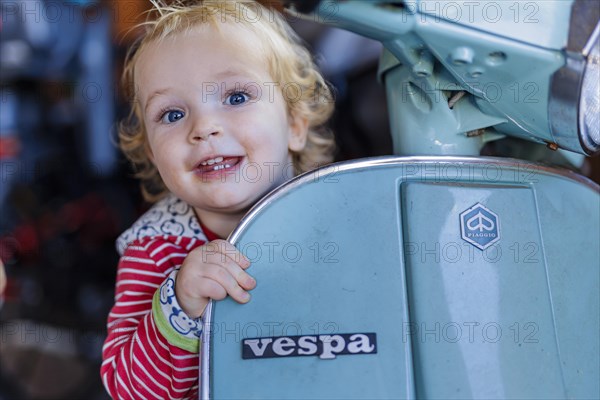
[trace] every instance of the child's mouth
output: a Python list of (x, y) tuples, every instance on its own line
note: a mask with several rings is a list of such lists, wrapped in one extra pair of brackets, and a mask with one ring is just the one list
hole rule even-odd
[(204, 178), (208, 178), (221, 177), (225, 173), (229, 173), (236, 170), (244, 157), (238, 156), (219, 156), (200, 162), (196, 167), (196, 172)]

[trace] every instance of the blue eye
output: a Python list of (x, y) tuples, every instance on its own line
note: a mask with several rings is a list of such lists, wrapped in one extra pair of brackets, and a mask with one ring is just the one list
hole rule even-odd
[(225, 102), (226, 104), (231, 105), (239, 105), (244, 103), (249, 100), (249, 96), (246, 94), (242, 92), (236, 92), (228, 96), (228, 97)]
[(176, 110), (166, 111), (162, 116), (161, 119), (163, 123), (172, 123), (177, 121), (184, 117), (184, 113), (180, 111)]

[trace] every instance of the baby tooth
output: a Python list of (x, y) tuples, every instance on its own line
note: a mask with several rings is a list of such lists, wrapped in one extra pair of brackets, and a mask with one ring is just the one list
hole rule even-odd
[[(200, 165), (207, 166), (211, 166), (217, 163), (223, 162), (224, 158), (220, 156), (200, 163), (202, 164)], [(232, 167), (228, 164), (224, 165), (215, 165), (213, 168), (214, 171), (221, 169), (228, 168)]]

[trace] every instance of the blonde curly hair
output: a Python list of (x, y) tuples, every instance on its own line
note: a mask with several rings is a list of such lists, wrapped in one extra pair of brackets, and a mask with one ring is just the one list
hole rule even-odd
[(206, 0), (202, 1), (175, 1), (168, 5), (158, 1), (152, 1), (154, 8), (149, 12), (148, 20), (137, 27), (143, 28), (143, 32), (127, 53), (122, 79), (125, 95), (132, 106), (129, 115), (119, 124), (119, 146), (133, 166), (141, 182), (142, 194), (147, 201), (154, 202), (163, 197), (167, 191), (158, 171), (148, 156), (148, 143), (139, 102), (136, 96), (135, 67), (141, 53), (151, 43), (179, 33), (186, 32), (201, 24), (209, 24), (218, 29), (218, 23), (240, 23), (259, 37), (267, 50), (266, 59), (270, 74), (280, 89), (293, 86), (295, 97), (284, 95), (289, 114), (305, 118), (308, 122), (308, 134), (305, 148), (299, 152), (291, 152), (295, 175), (332, 162), (335, 145), (332, 132), (325, 125), (333, 113), (334, 103), (332, 91), (316, 67), (310, 54), (297, 35), (279, 12), (265, 7), (254, 0)]

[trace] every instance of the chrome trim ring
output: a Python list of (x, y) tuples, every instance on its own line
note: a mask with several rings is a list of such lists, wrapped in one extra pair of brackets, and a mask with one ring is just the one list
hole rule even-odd
[(565, 149), (588, 155), (594, 155), (600, 152), (600, 117), (596, 116), (600, 113), (600, 100), (598, 76), (600, 72), (600, 53), (598, 39), (600, 27), (600, 12), (595, 1), (575, 0), (571, 7), (571, 14), (569, 24), (569, 34), (567, 44), (563, 51), (565, 62), (564, 66), (555, 72), (551, 77), (548, 104), (548, 113), (549, 127), (556, 144)]
[(600, 73), (600, 23), (598, 23), (588, 43), (582, 52), (586, 57), (586, 62), (584, 74), (582, 80), (581, 94), (579, 102), (579, 113), (578, 120), (580, 141), (583, 148), (588, 154), (593, 155), (600, 152), (600, 83), (599, 79)]
[(200, 399), (210, 399), (210, 352), (211, 338), (213, 301), (211, 298), (206, 308), (203, 318), (203, 329), (201, 339), (200, 373), (199, 377), (200, 381), (200, 391), (199, 395)]

